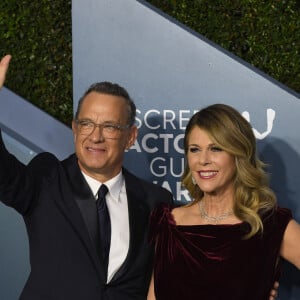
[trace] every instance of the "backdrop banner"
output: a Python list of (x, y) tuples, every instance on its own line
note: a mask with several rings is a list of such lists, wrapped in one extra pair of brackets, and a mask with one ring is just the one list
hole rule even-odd
[[(126, 153), (125, 166), (138, 176), (163, 186), (172, 191), (177, 202), (183, 204), (191, 200), (186, 190), (180, 184), (185, 164), (183, 152), (183, 137), (185, 128), (190, 117), (201, 108), (214, 103), (224, 103), (234, 106), (250, 122), (256, 136), (260, 158), (267, 163), (272, 187), (276, 193), (280, 205), (291, 209), (296, 220), (300, 223), (300, 186), (299, 181), (300, 151), (300, 136), (298, 131), (300, 116), (300, 99), (299, 95), (203, 37), (170, 18), (143, 1), (123, 0), (72, 0), (73, 42), (73, 54), (74, 112), (80, 97), (93, 82), (110, 81), (118, 83), (126, 88), (136, 103), (138, 111), (136, 121), (139, 131), (138, 139), (131, 149)], [(39, 151), (49, 150), (62, 158), (73, 151), (73, 140), (71, 130), (64, 127), (58, 128), (57, 121), (48, 119), (41, 113), (31, 109), (27, 110), (28, 105), (19, 103), (16, 112), (20, 110), (19, 117), (9, 118), (9, 111), (13, 110), (11, 105), (2, 104), (1, 128), (6, 132), (4, 138), (9, 150), (26, 162)], [(0, 204), (0, 299), (13, 300), (18, 298), (29, 272), (29, 260), (28, 245), (25, 227), (22, 219), (15, 211)], [(298, 270), (286, 262), (280, 282), (279, 299), (300, 300), (300, 275)], [(2, 103), (10, 97), (16, 97), (4, 88), (0, 95)], [(22, 132), (14, 137), (14, 126), (18, 129), (23, 121)], [(37, 128), (39, 132), (31, 131), (32, 127)], [(21, 113), (25, 109), (28, 113)]]
[[(299, 94), (295, 93), (246, 63), (155, 9), (144, 1), (118, 0), (73, 0), (73, 38), (74, 110), (79, 98), (91, 83), (99, 81), (110, 81), (119, 83), (127, 89), (135, 101), (138, 109), (137, 122), (139, 129), (139, 139), (126, 155), (126, 166), (137, 175), (170, 189), (173, 193), (176, 201), (183, 203), (190, 200), (188, 193), (181, 186), (180, 181), (185, 163), (183, 156), (183, 135), (188, 119), (200, 108), (215, 103), (226, 103), (238, 109), (251, 124), (257, 139), (260, 158), (268, 164), (272, 186), (278, 197), (280, 205), (290, 208), (293, 212), (295, 218), (300, 222), (300, 188), (298, 170), (300, 163), (300, 137), (298, 131), (300, 116), (300, 107)], [(287, 263), (280, 284), (280, 298), (292, 300), (300, 299), (300, 280), (299, 271)]]

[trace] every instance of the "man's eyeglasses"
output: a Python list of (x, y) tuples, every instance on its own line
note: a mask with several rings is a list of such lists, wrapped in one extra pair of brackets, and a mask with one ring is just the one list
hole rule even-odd
[(83, 135), (90, 135), (94, 131), (96, 127), (99, 127), (101, 131), (104, 138), (108, 138), (115, 139), (120, 137), (123, 130), (128, 128), (131, 126), (129, 125), (123, 125), (111, 123), (104, 123), (98, 124), (90, 120), (81, 120), (77, 119), (75, 121), (78, 127), (79, 133)]

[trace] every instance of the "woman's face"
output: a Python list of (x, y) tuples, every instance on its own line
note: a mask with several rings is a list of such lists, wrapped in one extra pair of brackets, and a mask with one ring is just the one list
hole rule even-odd
[(216, 146), (205, 131), (196, 126), (191, 130), (188, 142), (187, 158), (189, 167), (196, 182), (204, 194), (218, 195), (222, 195), (233, 191), (233, 184), (236, 172), (235, 160), (234, 156)]

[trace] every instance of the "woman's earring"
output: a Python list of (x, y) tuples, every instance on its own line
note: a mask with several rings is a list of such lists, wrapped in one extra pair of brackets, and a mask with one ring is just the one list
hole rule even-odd
[(195, 186), (196, 185), (196, 181), (192, 175), (192, 182)]

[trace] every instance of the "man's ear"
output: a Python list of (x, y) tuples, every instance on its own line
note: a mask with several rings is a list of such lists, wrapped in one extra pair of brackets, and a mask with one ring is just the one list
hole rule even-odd
[(127, 143), (126, 146), (127, 151), (135, 142), (137, 138), (138, 134), (138, 130), (136, 126), (134, 125), (128, 130), (130, 130)]
[(77, 126), (74, 120), (72, 120), (72, 129), (74, 141), (76, 141), (77, 131)]

